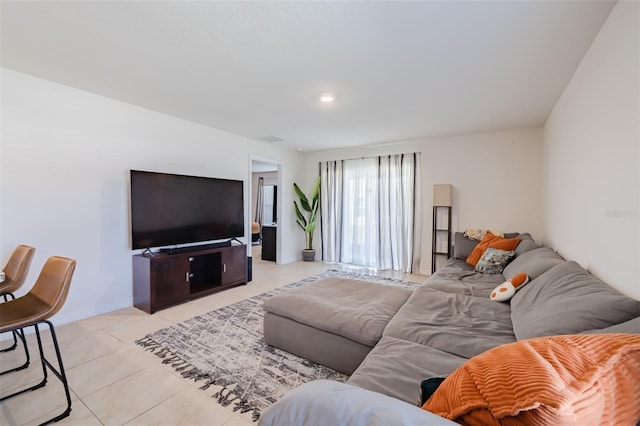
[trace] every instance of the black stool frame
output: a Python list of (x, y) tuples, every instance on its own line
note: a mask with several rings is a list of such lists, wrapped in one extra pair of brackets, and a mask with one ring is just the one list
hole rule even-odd
[[(24, 393), (38, 389), (45, 386), (48, 378), (47, 368), (62, 382), (65, 392), (67, 403), (66, 409), (60, 414), (40, 424), (40, 426), (58, 421), (70, 415), (71, 409), (71, 400), (69, 387), (64, 369), (58, 342), (53, 324), (47, 320), (41, 320), (29, 325), (34, 327), (37, 339), (40, 356), (42, 362), (43, 376), (42, 380), (37, 384), (31, 387), (17, 391), (0, 399), (2, 401)], [(39, 328), (39, 324), (45, 324), (49, 327), (56, 354), (59, 369), (56, 369), (50, 361), (45, 357)], [(7, 330), (17, 334), (23, 342), (26, 349), (26, 342), (23, 329), (15, 329), (13, 330)], [(26, 368), (26, 366), (22, 366), (2, 373), (3, 374)]]
[[(17, 342), (19, 337), (22, 342), (25, 352), (26, 359), (25, 363), (18, 367), (4, 371), (0, 372), (0, 375), (20, 370), (28, 367), (30, 363), (30, 356), (24, 333), (22, 329), (12, 330), (13, 343), (11, 346), (0, 350), (0, 353), (8, 352), (13, 350), (17, 348)], [(11, 300), (15, 300), (15, 296), (11, 293), (2, 293), (2, 298), (3, 296), (5, 302)]]

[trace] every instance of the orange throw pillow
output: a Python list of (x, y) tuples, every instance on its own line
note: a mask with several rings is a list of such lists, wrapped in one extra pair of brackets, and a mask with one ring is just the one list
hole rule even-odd
[(466, 260), (468, 264), (475, 267), (487, 248), (491, 247), (499, 250), (510, 251), (514, 250), (521, 240), (518, 237), (507, 239), (497, 236), (488, 231), (487, 232), (479, 244), (477, 244)]
[(445, 380), (423, 406), (425, 410), (465, 425), (493, 425), (516, 424), (557, 425), (616, 424), (635, 425), (640, 418), (640, 334), (594, 334), (590, 335), (567, 335), (536, 338), (496, 347), (467, 361)]

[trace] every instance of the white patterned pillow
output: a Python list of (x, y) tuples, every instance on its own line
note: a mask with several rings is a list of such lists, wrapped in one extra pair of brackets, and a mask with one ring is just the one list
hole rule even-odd
[(476, 265), (475, 270), (476, 272), (492, 274), (498, 274), (502, 272), (505, 267), (514, 256), (515, 258), (515, 251), (506, 251), (488, 247)]

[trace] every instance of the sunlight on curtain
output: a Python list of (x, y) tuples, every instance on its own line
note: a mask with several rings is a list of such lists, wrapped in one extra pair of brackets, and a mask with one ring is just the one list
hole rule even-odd
[(365, 159), (349, 160), (344, 161), (343, 190), (343, 213), (342, 217), (343, 225), (341, 248), (341, 261), (347, 263), (378, 268), (378, 242), (379, 238), (378, 227), (379, 222), (378, 207), (378, 158), (365, 158)]
[(340, 250), (342, 238), (342, 187), (343, 161), (328, 161), (321, 163), (320, 168), (321, 183), (320, 190), (320, 203), (321, 213), (320, 218), (321, 234), (322, 258), (325, 262), (334, 263), (340, 262), (341, 253)]
[(416, 218), (421, 218), (420, 181), (419, 177), (420, 153), (324, 162), (320, 164), (321, 178), (321, 223), (323, 258), (326, 262), (339, 262), (381, 269), (391, 269), (410, 272), (419, 269), (420, 251), (420, 223)]
[(414, 212), (413, 204), (414, 200), (414, 186), (415, 164), (412, 157), (408, 158), (400, 155), (380, 157), (380, 240), (379, 269), (386, 269), (406, 270), (411, 267), (412, 259)]

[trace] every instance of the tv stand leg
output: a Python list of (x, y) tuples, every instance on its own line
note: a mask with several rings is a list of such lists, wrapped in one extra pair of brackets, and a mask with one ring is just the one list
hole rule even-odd
[(150, 248), (146, 248), (143, 252), (142, 255), (148, 257), (155, 257), (155, 255)]

